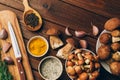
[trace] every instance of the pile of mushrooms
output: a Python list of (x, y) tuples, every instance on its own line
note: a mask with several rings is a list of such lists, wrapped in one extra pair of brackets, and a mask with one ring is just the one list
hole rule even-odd
[(99, 64), (98, 60), (98, 56), (96, 56), (90, 51), (86, 49), (77, 49), (70, 54), (69, 55), (66, 61), (66, 71), (70, 78), (74, 80), (95, 80), (99, 75), (100, 64)]
[(120, 66), (119, 68), (120, 64), (120, 19), (118, 18), (112, 18), (107, 21), (106, 22), (104, 26), (105, 30), (107, 30), (107, 31), (106, 33), (102, 33), (100, 36), (99, 40), (102, 45), (99, 47), (97, 52), (99, 56), (100, 60), (107, 62), (107, 64), (109, 64), (110, 69), (112, 73), (113, 74), (119, 76), (120, 76)]

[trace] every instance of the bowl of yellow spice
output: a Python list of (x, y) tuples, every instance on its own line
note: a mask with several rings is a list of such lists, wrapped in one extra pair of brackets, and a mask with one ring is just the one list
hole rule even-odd
[(47, 52), (49, 47), (48, 42), (44, 37), (40, 36), (36, 36), (32, 37), (28, 42), (27, 45), (27, 49), (30, 54), (35, 57), (39, 57), (44, 56)]

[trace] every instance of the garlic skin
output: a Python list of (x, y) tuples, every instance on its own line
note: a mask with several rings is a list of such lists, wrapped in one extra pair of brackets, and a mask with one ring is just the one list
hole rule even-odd
[(99, 31), (98, 27), (94, 25), (92, 25), (93, 31), (93, 35), (96, 36), (98, 35)]
[(2, 47), (3, 52), (6, 53), (7, 53), (12, 46), (13, 45), (9, 42), (5, 42), (3, 46)]
[(75, 31), (75, 36), (78, 37), (83, 37), (87, 35), (88, 34), (84, 31)]
[(0, 39), (1, 39), (5, 40), (8, 36), (8, 34), (6, 30), (7, 29), (2, 28), (0, 32)]
[(81, 47), (86, 49), (87, 47), (87, 41), (85, 40), (80, 40), (79, 42), (81, 46)]
[(67, 26), (66, 28), (65, 30), (65, 34), (68, 36), (72, 36), (72, 35), (69, 30)]

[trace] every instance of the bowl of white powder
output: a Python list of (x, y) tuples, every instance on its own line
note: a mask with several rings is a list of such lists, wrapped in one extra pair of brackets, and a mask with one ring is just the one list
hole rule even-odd
[(63, 67), (61, 62), (57, 57), (51, 56), (50, 56), (43, 58), (40, 62), (38, 68), (39, 73), (42, 78), (46, 80), (54, 80), (58, 79), (61, 75), (63, 71)]

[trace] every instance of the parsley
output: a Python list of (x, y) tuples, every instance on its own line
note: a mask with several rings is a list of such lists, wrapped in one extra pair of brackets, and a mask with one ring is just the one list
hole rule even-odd
[(8, 67), (6, 63), (4, 61), (0, 61), (0, 80), (13, 80), (13, 78), (9, 71), (8, 72)]

